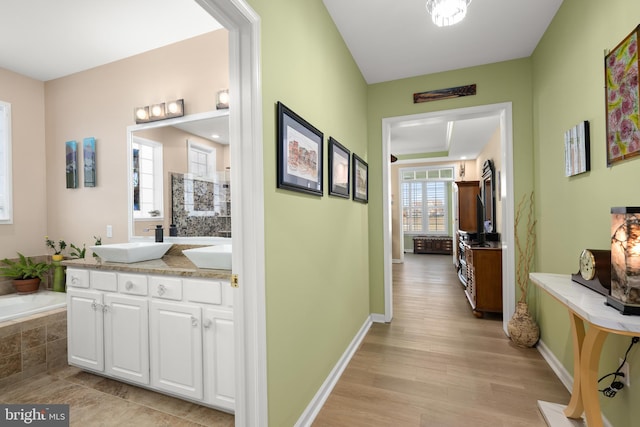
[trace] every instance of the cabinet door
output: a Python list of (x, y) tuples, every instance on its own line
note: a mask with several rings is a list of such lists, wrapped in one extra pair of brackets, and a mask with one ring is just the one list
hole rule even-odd
[(90, 290), (68, 288), (67, 295), (68, 360), (69, 364), (98, 371), (104, 371), (103, 332), (103, 314), (102, 309), (103, 297), (101, 292)]
[(180, 303), (157, 301), (150, 302), (150, 337), (151, 385), (165, 391), (195, 399), (203, 400), (203, 385), (201, 307)]
[(203, 323), (205, 340), (204, 363), (205, 393), (205, 402), (224, 409), (235, 410), (235, 364), (233, 311), (227, 309), (213, 308), (205, 308)]
[(149, 384), (148, 300), (141, 298), (115, 294), (106, 294), (104, 298), (105, 309), (104, 313), (105, 373), (133, 382), (143, 384)]

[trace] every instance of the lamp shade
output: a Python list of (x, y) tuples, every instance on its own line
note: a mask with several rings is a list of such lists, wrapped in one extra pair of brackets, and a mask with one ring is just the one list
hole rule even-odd
[(613, 207), (611, 212), (611, 295), (607, 299), (608, 304), (618, 309), (625, 314), (640, 314), (640, 207)]

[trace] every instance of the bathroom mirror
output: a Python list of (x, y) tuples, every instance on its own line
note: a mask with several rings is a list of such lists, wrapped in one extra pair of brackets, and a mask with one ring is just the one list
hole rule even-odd
[(130, 126), (127, 130), (128, 186), (128, 203), (129, 241), (154, 240), (157, 226), (161, 226), (166, 241), (202, 244), (212, 244), (231, 237), (231, 221), (229, 135), (228, 110), (218, 110), (161, 121)]

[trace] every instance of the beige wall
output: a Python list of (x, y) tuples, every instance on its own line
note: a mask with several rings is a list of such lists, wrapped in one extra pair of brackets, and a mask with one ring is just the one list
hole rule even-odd
[[(136, 106), (148, 105), (157, 102), (183, 98), (185, 102), (185, 113), (190, 114), (215, 110), (215, 95), (218, 90), (228, 87), (228, 34), (226, 30), (220, 30), (178, 43), (96, 68), (45, 83), (47, 187), (49, 196), (47, 226), (49, 235), (55, 239), (62, 238), (80, 245), (93, 243), (93, 236), (102, 236), (104, 244), (127, 241), (127, 175), (126, 128), (134, 124), (133, 111)], [(89, 136), (96, 137), (97, 183), (96, 188), (85, 188), (82, 183), (78, 189), (66, 189), (64, 177), (64, 142), (70, 140), (80, 140)], [(113, 239), (106, 239), (106, 228), (108, 224), (113, 226)]]
[[(0, 100), (10, 103), (12, 108), (12, 152), (13, 198), (13, 224), (0, 224), (0, 259), (16, 257), (16, 251), (28, 256), (37, 255), (45, 253), (44, 237), (47, 231), (46, 225), (47, 209), (45, 139), (44, 83), (0, 68)], [(64, 163), (64, 152), (61, 159)]]

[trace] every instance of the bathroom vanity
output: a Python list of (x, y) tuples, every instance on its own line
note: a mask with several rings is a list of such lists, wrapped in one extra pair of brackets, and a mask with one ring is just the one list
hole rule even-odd
[(233, 296), (230, 281), (230, 271), (198, 269), (181, 255), (167, 255), (161, 259), (130, 264), (101, 262), (94, 259), (65, 261), (67, 280), (68, 363), (92, 372), (229, 412), (234, 412), (235, 359), (234, 353)]

